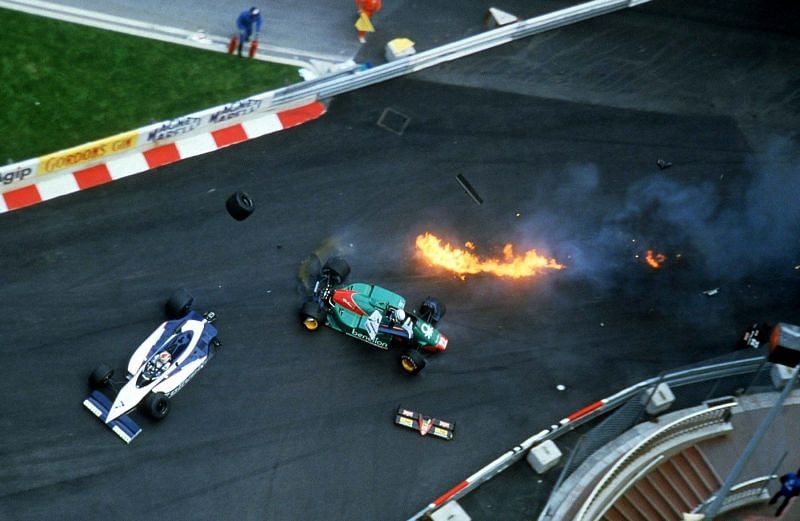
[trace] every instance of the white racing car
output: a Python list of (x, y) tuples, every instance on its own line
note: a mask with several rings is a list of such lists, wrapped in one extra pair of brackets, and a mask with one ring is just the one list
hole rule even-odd
[(180, 290), (171, 296), (166, 305), (167, 313), (172, 319), (160, 325), (133, 353), (127, 367), (127, 382), (112, 381), (113, 369), (106, 365), (101, 365), (94, 369), (89, 378), (93, 390), (83, 405), (113, 430), (124, 442), (130, 443), (142, 430), (128, 414), (140, 405), (145, 413), (155, 420), (163, 419), (169, 411), (169, 401), (215, 354), (221, 344), (217, 337), (217, 330), (212, 324), (216, 315), (210, 311), (202, 315), (191, 309), (193, 298), (184, 290)]

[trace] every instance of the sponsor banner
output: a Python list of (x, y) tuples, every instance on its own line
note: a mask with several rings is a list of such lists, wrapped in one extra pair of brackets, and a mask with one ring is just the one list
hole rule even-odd
[(74, 171), (108, 159), (112, 155), (126, 152), (146, 150), (167, 143), (176, 141), (181, 138), (251, 119), (260, 115), (276, 112), (272, 104), (276, 91), (272, 91), (229, 103), (170, 120), (157, 123), (131, 131), (49, 154), (23, 162), (0, 168), (0, 192), (8, 191), (12, 185), (16, 188), (32, 183), (35, 177), (65, 170)]
[(137, 145), (138, 131), (131, 131), (54, 153), (39, 157), (38, 175), (47, 174), (60, 170), (73, 167), (105, 158), (108, 156), (132, 149)]
[(249, 98), (249, 99), (240, 100), (223, 106), (209, 115), (207, 120), (209, 124), (215, 124), (229, 121), (255, 112), (262, 107), (262, 99)]
[(254, 115), (269, 112), (275, 92), (269, 92), (264, 94), (236, 101), (163, 122), (158, 123), (138, 129), (140, 145), (160, 144), (165, 141), (173, 141), (195, 133), (208, 131), (208, 127), (222, 124), (229, 125), (234, 122), (248, 119)]
[(187, 134), (199, 128), (203, 121), (203, 118), (190, 115), (159, 123), (141, 130), (141, 135), (144, 141), (149, 142), (157, 142), (165, 140), (173, 140), (185, 134)]
[(0, 167), (0, 193), (32, 182), (35, 176), (39, 161), (38, 158)]

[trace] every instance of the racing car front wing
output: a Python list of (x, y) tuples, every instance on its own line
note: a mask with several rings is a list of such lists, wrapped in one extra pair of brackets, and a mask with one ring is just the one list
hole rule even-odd
[(105, 422), (113, 402), (106, 395), (99, 391), (95, 390), (83, 401), (83, 405), (103, 422), (124, 441), (128, 444), (140, 434), (142, 429), (126, 414), (119, 417), (109, 422)]
[(449, 422), (426, 416), (425, 415), (399, 407), (395, 417), (395, 424), (410, 428), (418, 431), (423, 436), (429, 434), (448, 440), (452, 440), (454, 434), (455, 426), (455, 422)]

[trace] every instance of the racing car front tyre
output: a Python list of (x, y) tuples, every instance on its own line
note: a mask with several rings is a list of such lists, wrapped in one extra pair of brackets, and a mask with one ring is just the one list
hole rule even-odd
[(419, 373), (426, 365), (426, 360), (418, 350), (414, 349), (409, 349), (400, 356), (400, 365), (405, 373), (414, 375)]
[(174, 319), (176, 318), (180, 318), (188, 314), (191, 309), (193, 302), (193, 298), (186, 289), (181, 288), (173, 293), (168, 300), (166, 304), (166, 312), (169, 317)]
[(350, 272), (350, 266), (343, 257), (331, 257), (326, 262), (322, 269), (322, 273), (326, 275), (331, 275), (335, 280), (335, 284), (342, 284), (348, 276)]
[(150, 392), (145, 398), (144, 403), (144, 409), (146, 414), (155, 420), (161, 420), (166, 416), (170, 409), (169, 400), (165, 394), (160, 392), (154, 393)]
[(254, 203), (251, 197), (243, 191), (237, 191), (228, 198), (226, 202), (226, 207), (230, 215), (237, 221), (243, 221), (253, 213), (254, 209)]
[(314, 301), (309, 301), (304, 304), (301, 311), (301, 317), (303, 321), (303, 326), (309, 331), (313, 331), (317, 330), (320, 324), (324, 322), (325, 314)]
[(113, 369), (104, 364), (99, 364), (92, 372), (89, 377), (90, 386), (94, 389), (98, 389), (107, 385), (113, 375)]

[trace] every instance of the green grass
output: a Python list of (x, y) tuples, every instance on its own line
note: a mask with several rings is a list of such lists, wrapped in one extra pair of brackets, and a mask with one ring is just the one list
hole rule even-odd
[(137, 128), (155, 122), (170, 119), (300, 81), (296, 68), (120, 34), (8, 10), (0, 9), (0, 50), (0, 108), (1, 114), (0, 164), (23, 160)]

